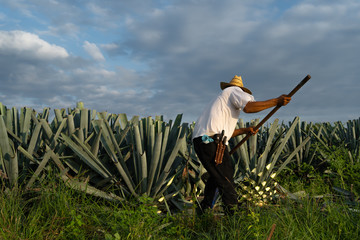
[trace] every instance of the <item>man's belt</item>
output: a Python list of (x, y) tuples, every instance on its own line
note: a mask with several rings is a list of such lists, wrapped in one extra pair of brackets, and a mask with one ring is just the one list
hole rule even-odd
[(221, 134), (217, 134), (212, 137), (213, 138), (215, 143), (217, 143), (217, 146), (215, 160), (216, 165), (221, 164), (223, 159), (224, 153), (226, 146), (226, 136), (224, 136), (224, 129)]

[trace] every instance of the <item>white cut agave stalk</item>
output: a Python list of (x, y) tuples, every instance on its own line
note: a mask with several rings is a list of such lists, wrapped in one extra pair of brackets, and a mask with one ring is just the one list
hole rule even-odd
[[(256, 147), (256, 135), (251, 137), (248, 142), (242, 145), (235, 154), (231, 155), (235, 164), (235, 174), (234, 179), (239, 185), (240, 195), (246, 196), (247, 200), (251, 199), (252, 202), (256, 204), (263, 204), (268, 201), (272, 200), (273, 196), (270, 193), (274, 192), (275, 187), (277, 184), (275, 178), (290, 162), (294, 160), (295, 155), (303, 148), (310, 139), (310, 137), (305, 138), (290, 154), (286, 152), (288, 142), (293, 133), (295, 128), (299, 122), (299, 118), (295, 118), (290, 127), (284, 131), (278, 127), (278, 119), (276, 119), (268, 130), (268, 131), (261, 130), (259, 133), (263, 139), (267, 139), (265, 143), (261, 143), (266, 147), (260, 147), (264, 151), (259, 155), (253, 152)], [(241, 137), (236, 137), (235, 140), (234, 145), (241, 141)], [(240, 121), (239, 123), (239, 127), (245, 127)]]
[(273, 200), (275, 196), (276, 191), (276, 187), (278, 184), (275, 180), (271, 180), (271, 185), (267, 182), (263, 182), (260, 186), (256, 186), (257, 183), (246, 178), (244, 180), (238, 183), (238, 190), (240, 194), (240, 201), (244, 200), (248, 202), (250, 202), (256, 205), (257, 206), (261, 206)]

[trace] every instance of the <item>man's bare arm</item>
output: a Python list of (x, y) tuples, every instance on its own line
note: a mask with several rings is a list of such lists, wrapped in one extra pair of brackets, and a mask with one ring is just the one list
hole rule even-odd
[(246, 106), (244, 107), (243, 111), (246, 113), (254, 113), (259, 112), (272, 107), (279, 106), (284, 106), (288, 104), (291, 100), (291, 97), (289, 97), (286, 95), (282, 95), (277, 98), (261, 101), (248, 102)]
[(249, 128), (245, 128), (235, 129), (231, 137), (235, 137), (239, 135), (250, 133), (251, 135), (255, 135), (258, 131), (257, 129), (256, 131), (252, 128), (254, 127), (247, 127)]

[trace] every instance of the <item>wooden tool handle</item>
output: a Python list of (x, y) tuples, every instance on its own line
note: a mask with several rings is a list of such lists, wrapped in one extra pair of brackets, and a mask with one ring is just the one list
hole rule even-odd
[[(307, 82), (311, 77), (312, 76), (308, 75), (287, 95), (290, 97), (291, 97)], [(281, 106), (276, 106), (261, 122), (254, 127), (255, 132), (257, 130), (272, 116)], [(236, 149), (240, 147), (244, 142), (248, 140), (251, 135), (252, 134), (248, 133), (229, 153), (231, 156), (236, 150)]]

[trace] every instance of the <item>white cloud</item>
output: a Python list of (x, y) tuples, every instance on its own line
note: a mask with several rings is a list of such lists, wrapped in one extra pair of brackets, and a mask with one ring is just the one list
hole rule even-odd
[(39, 60), (46, 60), (63, 59), (69, 57), (68, 53), (65, 49), (61, 47), (47, 42), (39, 38), (39, 36), (28, 32), (20, 31), (0, 31), (0, 48), (1, 52), (10, 55), (14, 55), (21, 56), (27, 58), (35, 58)]
[(116, 50), (120, 47), (116, 44), (114, 43), (111, 43), (107, 44), (102, 44), (101, 47), (102, 48), (107, 51), (111, 51)]
[(65, 36), (71, 36), (72, 38), (76, 38), (79, 31), (78, 26), (72, 23), (63, 23), (63, 24), (55, 26), (49, 26), (48, 30), (47, 31), (43, 31), (44, 34), (48, 34), (54, 36), (58, 36), (62, 38)]
[(91, 13), (100, 17), (105, 17), (109, 15), (109, 13), (107, 9), (103, 8), (98, 5), (97, 5), (94, 3), (90, 3), (86, 5), (88, 6), (87, 7)]
[(84, 50), (95, 60), (100, 61), (104, 61), (105, 59), (99, 48), (98, 48), (96, 44), (85, 41), (83, 45)]

